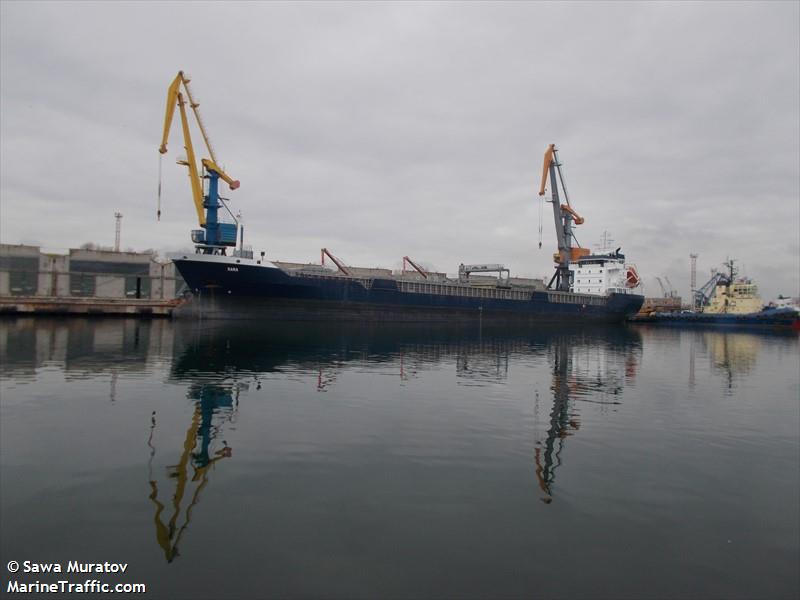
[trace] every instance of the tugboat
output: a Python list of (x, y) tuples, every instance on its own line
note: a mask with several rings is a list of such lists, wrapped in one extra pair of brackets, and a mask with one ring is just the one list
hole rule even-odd
[(715, 272), (706, 284), (694, 292), (694, 310), (677, 313), (659, 313), (631, 318), (635, 322), (653, 323), (680, 326), (706, 326), (736, 328), (761, 328), (777, 330), (791, 330), (800, 331), (800, 313), (792, 307), (764, 307), (756, 285), (750, 278), (739, 276), (734, 259), (728, 259), (724, 264), (727, 272)]
[(739, 277), (733, 259), (729, 259), (724, 264), (727, 269), (727, 274), (715, 272), (710, 281), (695, 293), (695, 306), (699, 307), (705, 315), (740, 315), (757, 313), (762, 310), (763, 302), (758, 294), (758, 287), (748, 277)]

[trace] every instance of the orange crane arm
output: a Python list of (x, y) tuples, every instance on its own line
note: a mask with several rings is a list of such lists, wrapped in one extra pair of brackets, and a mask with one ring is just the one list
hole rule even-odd
[(549, 166), (552, 161), (555, 148), (555, 144), (550, 144), (547, 149), (544, 155), (544, 160), (542, 172), (541, 181), (540, 187), (538, 195), (542, 196), (545, 194), (545, 190), (548, 174)]
[(560, 206), (562, 210), (568, 212), (573, 218), (576, 225), (584, 224), (584, 218), (577, 214), (569, 205), (565, 204), (561, 204)]

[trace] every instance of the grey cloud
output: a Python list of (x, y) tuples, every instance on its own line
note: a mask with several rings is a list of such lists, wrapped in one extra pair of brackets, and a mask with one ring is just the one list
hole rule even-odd
[(587, 220), (577, 235), (589, 248), (608, 229), (647, 279), (666, 274), (688, 294), (688, 252), (697, 252), (706, 271), (729, 255), (741, 259), (767, 296), (800, 292), (798, 233), (800, 229), (800, 15), (797, 3), (336, 3), (8, 3), (1, 3), (0, 236), (5, 243), (37, 238), (59, 248), (113, 240), (113, 211), (123, 211), (123, 245), (144, 248), (184, 248), (195, 219), (184, 169), (173, 164), (183, 145), (176, 127), (163, 165), (164, 219), (155, 225), (158, 154), (166, 87), (179, 68), (189, 70), (219, 157), (243, 188), (229, 194), (246, 218), (248, 240), (277, 259), (317, 260), (320, 246), (328, 246), (353, 264), (393, 266), (404, 253), (452, 272), (460, 261), (505, 261), (516, 273), (543, 276), (552, 270), (553, 220), (544, 210), (544, 249), (538, 250), (538, 173), (547, 143), (561, 146), (571, 197)]

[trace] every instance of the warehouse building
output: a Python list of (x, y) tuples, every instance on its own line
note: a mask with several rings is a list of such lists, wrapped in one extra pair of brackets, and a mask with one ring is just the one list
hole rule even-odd
[(0, 296), (48, 297), (53, 298), (90, 298), (144, 300), (169, 300), (182, 294), (185, 286), (171, 261), (162, 262), (155, 260), (153, 254), (90, 249), (71, 249), (67, 255), (43, 253), (38, 246), (0, 244)]

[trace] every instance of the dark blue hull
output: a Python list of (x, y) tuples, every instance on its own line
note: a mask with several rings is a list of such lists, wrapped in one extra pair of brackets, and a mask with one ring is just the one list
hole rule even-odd
[(620, 322), (638, 311), (643, 301), (643, 296), (628, 294), (613, 294), (608, 297), (593, 297), (553, 292), (525, 292), (499, 289), (492, 294), (498, 297), (476, 297), (463, 294), (486, 294), (485, 289), (467, 292), (463, 287), (433, 284), (437, 293), (409, 292), (402, 288), (403, 284), (393, 279), (360, 279), (329, 276), (309, 276), (291, 275), (279, 269), (232, 262), (210, 262), (188, 258), (175, 260), (176, 267), (194, 293), (192, 300), (176, 312), (176, 316), (188, 316), (204, 318), (246, 318), (296, 320), (329, 319), (383, 321), (440, 322), (463, 320), (522, 320), (533, 321), (572, 320), (606, 322)]
[(705, 327), (737, 329), (800, 330), (800, 322), (797, 311), (774, 309), (757, 313), (741, 314), (657, 314), (644, 317), (637, 317), (631, 320), (637, 323), (647, 323), (677, 327)]

